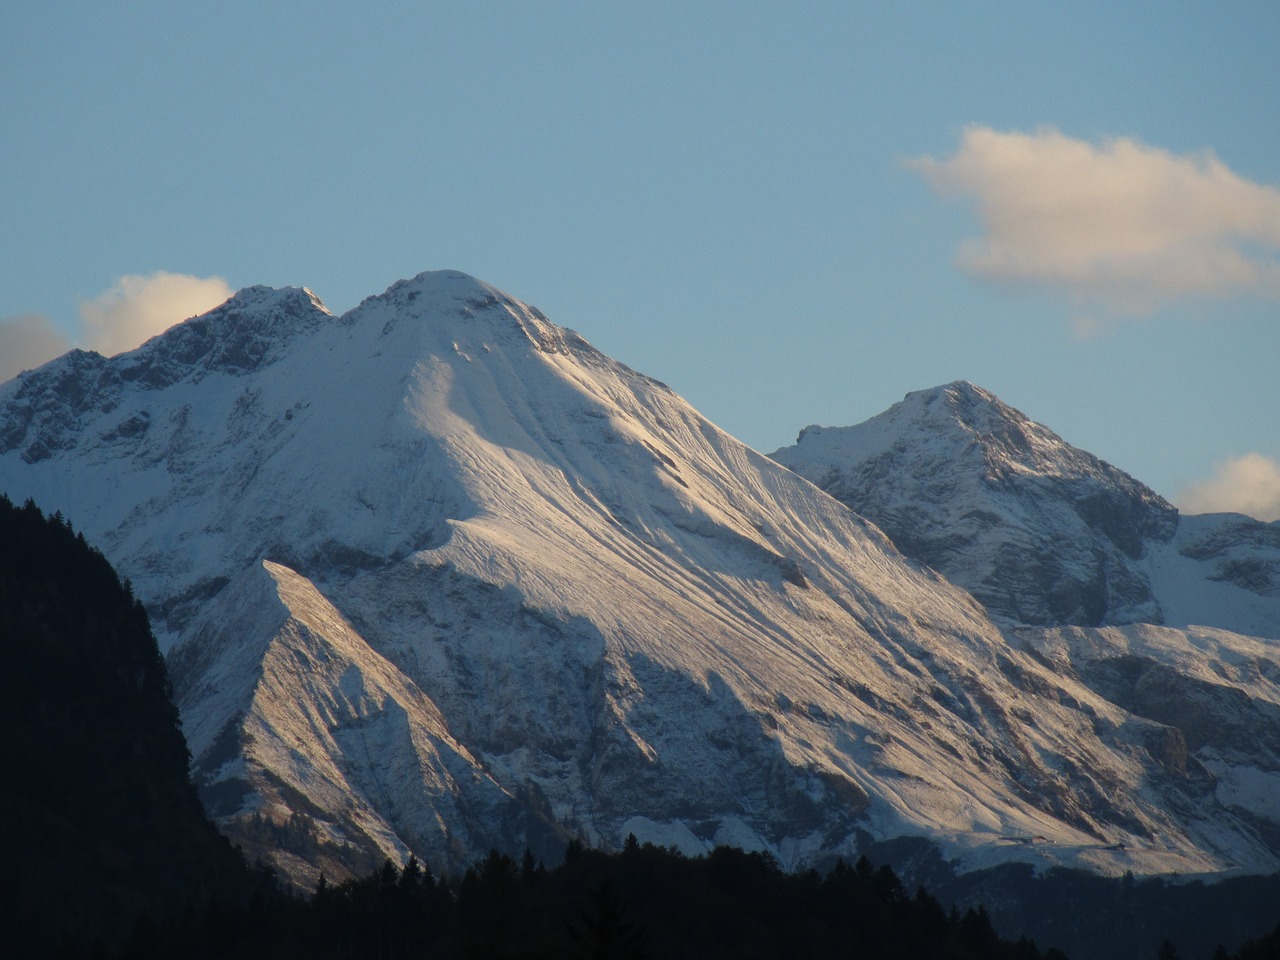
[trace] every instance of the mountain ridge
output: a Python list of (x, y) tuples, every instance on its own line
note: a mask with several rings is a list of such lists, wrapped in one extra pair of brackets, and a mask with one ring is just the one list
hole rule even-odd
[[(223, 826), (234, 833), (254, 816), (309, 819), (334, 865), (416, 853), (455, 864), (495, 846), (551, 844), (570, 834), (610, 848), (629, 835), (695, 852), (720, 842), (767, 850), (791, 867), (857, 851), (862, 838), (926, 834), (965, 867), (1008, 859), (1086, 864), (1104, 872), (1267, 868), (1280, 861), (1269, 843), (1229, 817), (1204, 783), (1168, 773), (1163, 722), (1130, 714), (1026, 643), (1012, 643), (970, 595), (896, 550), (880, 528), (708, 422), (667, 387), (612, 360), (527, 305), (467, 276), (446, 270), (401, 281), (336, 319), (305, 293), (243, 297), (110, 361), (69, 355), (0, 388), (0, 487), (39, 498), (95, 535), (147, 604), (174, 670), (206, 797), (217, 797)], [(280, 851), (276, 863), (306, 886), (318, 860)], [(228, 346), (204, 346), (202, 327), (228, 330)], [(147, 379), (120, 376), (142, 363), (167, 372)], [(288, 349), (257, 331), (281, 329)], [(23, 456), (42, 438), (48, 456)]]
[[(855, 426), (802, 429), (795, 445), (777, 450), (771, 456), (817, 484), (855, 511), (877, 522), (904, 553), (932, 566), (979, 598), (994, 616), (1015, 623), (1098, 626), (1145, 622), (1187, 626), (1196, 623), (1280, 638), (1280, 608), (1268, 599), (1280, 592), (1280, 542), (1271, 525), (1226, 515), (1184, 516), (1151, 489), (1120, 470), (1079, 449), (976, 385), (958, 382), (912, 393), (883, 413)], [(1208, 582), (1234, 584), (1249, 592), (1215, 591)], [(1188, 589), (1196, 595), (1193, 605), (1182, 602)], [(1233, 616), (1226, 608), (1233, 604), (1243, 612)]]

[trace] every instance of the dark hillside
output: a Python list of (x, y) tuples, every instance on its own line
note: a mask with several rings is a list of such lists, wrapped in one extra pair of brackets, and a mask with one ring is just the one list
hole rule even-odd
[(548, 869), (526, 852), (522, 864), (495, 851), (455, 881), (441, 880), (414, 859), (402, 870), (389, 861), (371, 876), (334, 885), (321, 880), (310, 902), (274, 897), (232, 911), (220, 910), (136, 935), (116, 960), (149, 960), (154, 957), (212, 960), (489, 960), (496, 957), (512, 960), (745, 960), (846, 960), (1066, 960), (1058, 950), (1041, 951), (1033, 942), (1000, 940), (982, 909), (950, 914), (923, 891), (908, 895), (889, 868), (876, 869), (863, 859), (853, 868), (842, 863), (823, 877), (812, 871), (786, 875), (768, 855), (720, 847), (703, 857), (686, 858), (673, 851), (631, 841), (621, 854), (588, 850), (573, 840), (561, 865)]
[(65, 942), (112, 940), (128, 932), (142, 912), (158, 916), (248, 885), (242, 860), (206, 818), (188, 777), (188, 755), (162, 660), (143, 609), (103, 557), (57, 517), (47, 518), (32, 503), (20, 508), (0, 496), (0, 766), (6, 786), (0, 793), (0, 898), (0, 938), (20, 956), (39, 955)]

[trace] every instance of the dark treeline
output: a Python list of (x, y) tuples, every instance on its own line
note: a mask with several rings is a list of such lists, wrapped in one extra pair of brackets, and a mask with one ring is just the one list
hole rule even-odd
[(1064, 960), (1057, 950), (1042, 951), (1029, 941), (1002, 942), (981, 909), (949, 914), (923, 890), (908, 895), (890, 868), (874, 868), (863, 858), (853, 868), (841, 863), (827, 873), (784, 873), (769, 855), (722, 847), (695, 859), (630, 839), (624, 852), (608, 854), (571, 844), (563, 862), (550, 870), (526, 854), (521, 864), (495, 852), (453, 883), (437, 879), (414, 859), (402, 870), (389, 863), (369, 877), (331, 886), (322, 879), (311, 899), (259, 894), (235, 907), (216, 903), (161, 925), (142, 919), (118, 960), (258, 958), (333, 960), (411, 960), (417, 958), (616, 958), (622, 960), (673, 958), (813, 958), (934, 958), (938, 960)]
[[(549, 869), (526, 852), (521, 864), (495, 851), (458, 879), (437, 878), (414, 858), (402, 870), (389, 861), (371, 875), (332, 886), (322, 877), (310, 898), (284, 891), (259, 872), (255, 892), (181, 911), (160, 922), (143, 913), (122, 948), (62, 944), (56, 960), (372, 960), (527, 958), (757, 960), (784, 958), (874, 960), (1067, 960), (1064, 953), (1023, 938), (1014, 943), (998, 936), (984, 907), (949, 912), (921, 888), (909, 895), (890, 867), (875, 867), (864, 857), (851, 867), (841, 861), (828, 873), (784, 873), (770, 855), (723, 847), (694, 858), (630, 839), (622, 853), (603, 853), (571, 842), (562, 864)], [(1280, 926), (1237, 950), (1183, 951), (1170, 939), (1129, 955), (1134, 960), (1277, 960), (1280, 956)], [(1124, 939), (1124, 924), (1113, 931)]]
[(102, 556), (58, 516), (46, 517), (31, 502), (19, 508), (0, 495), (0, 768), (5, 782), (0, 789), (0, 956), (37, 957), (62, 941), (121, 940), (141, 912), (159, 913), (251, 888), (254, 875), (206, 817), (188, 773), (189, 757), (164, 667), (145, 611)]
[[(440, 879), (413, 859), (402, 871), (389, 862), (371, 876), (330, 886), (322, 877), (311, 899), (261, 891), (235, 907), (217, 903), (159, 927), (144, 918), (127, 947), (112, 960), (191, 958), (195, 960), (412, 960), (416, 958), (613, 958), (617, 960), (692, 958), (912, 960), (1065, 960), (1065, 954), (1023, 938), (1014, 943), (998, 937), (984, 907), (949, 912), (921, 888), (909, 895), (890, 867), (874, 867), (864, 856), (851, 868), (842, 861), (830, 872), (784, 873), (769, 855), (722, 847), (696, 859), (630, 839), (622, 853), (607, 854), (570, 843), (563, 863), (549, 870), (526, 853), (521, 864), (495, 852), (456, 881)], [(1277, 960), (1280, 956), (1280, 927), (1232, 953), (1220, 947), (1185, 951), (1168, 938), (1127, 954), (1132, 960)], [(1086, 957), (1095, 957), (1108, 919), (1095, 926)], [(1120, 942), (1139, 918), (1129, 917), (1110, 929)], [(1201, 922), (1212, 929), (1212, 917), (1201, 915)]]
[[(1269, 930), (1280, 917), (1280, 875), (1227, 877), (1209, 882), (1182, 877), (1105, 877), (1080, 870), (1057, 868), (1036, 874), (1028, 864), (1009, 864), (925, 884), (931, 892), (947, 903), (983, 903), (998, 931), (1018, 930), (1042, 943), (1052, 943), (1072, 956), (1101, 960), (1127, 960), (1155, 957), (1162, 942), (1173, 943), (1181, 960), (1209, 960), (1223, 943), (1231, 949)], [(1280, 951), (1261, 955), (1280, 960)]]

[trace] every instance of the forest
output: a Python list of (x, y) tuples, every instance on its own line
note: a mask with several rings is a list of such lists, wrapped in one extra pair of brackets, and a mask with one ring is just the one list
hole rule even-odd
[(875, 868), (864, 858), (851, 868), (842, 862), (826, 874), (783, 872), (769, 855), (724, 847), (692, 859), (671, 850), (637, 843), (632, 836), (621, 853), (606, 854), (571, 841), (562, 863), (550, 869), (526, 854), (521, 863), (495, 851), (455, 881), (439, 879), (413, 858), (402, 870), (389, 861), (373, 875), (331, 886), (323, 878), (307, 899), (264, 889), (239, 904), (214, 903), (160, 925), (140, 920), (119, 956), (123, 960), (169, 957), (214, 958), (331, 958), (335, 960), (406, 960), (410, 958), (770, 958), (1006, 958), (1010, 960), (1061, 960), (1064, 955), (1023, 940), (1013, 943), (999, 939), (982, 909), (948, 913), (922, 889), (908, 895), (890, 868)]

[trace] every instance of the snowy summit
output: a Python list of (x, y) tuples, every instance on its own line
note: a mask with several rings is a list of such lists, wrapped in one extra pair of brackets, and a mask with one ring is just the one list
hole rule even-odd
[[(629, 835), (698, 852), (718, 842), (771, 851), (790, 866), (853, 853), (868, 839), (926, 835), (962, 868), (1007, 859), (1085, 864), (1107, 872), (1276, 868), (1280, 854), (1254, 826), (1272, 815), (1237, 791), (1218, 794), (1190, 736), (1095, 681), (1106, 651), (1148, 642), (1136, 634), (1022, 633), (998, 626), (972, 595), (898, 550), (878, 528), (803, 478), (719, 430), (668, 388), (612, 360), (534, 309), (471, 277), (450, 271), (418, 275), (334, 318), (308, 291), (255, 288), (117, 358), (73, 352), (0, 387), (0, 490), (63, 513), (131, 579), (165, 646), (205, 803), (232, 835), (251, 839), (254, 819), (305, 824), (315, 842), (267, 852), (301, 882), (411, 853), (457, 867), (494, 847), (558, 854), (570, 835), (610, 848)], [(962, 451), (945, 415), (926, 443), (936, 455), (985, 463), (983, 479), (1093, 492), (1099, 516), (1138, 523), (1138, 547), (1103, 525), (1116, 556), (1139, 564), (1147, 543), (1172, 537), (1177, 515), (1141, 486), (1030, 426), (974, 432)], [(1229, 681), (1254, 711), (1276, 710), (1275, 675), (1239, 669)], [(990, 405), (976, 388), (953, 384), (893, 415)], [(1275, 663), (1274, 655), (1235, 635), (1214, 637), (1221, 661)], [(911, 459), (887, 422), (874, 428), (885, 456)], [(1188, 641), (1183, 670), (1210, 671), (1205, 650)], [(1019, 518), (1006, 512), (964, 528), (972, 538)], [(1144, 610), (1154, 601), (1135, 588), (1122, 607)], [(959, 476), (938, 476), (939, 491), (973, 487)], [(1082, 590), (1075, 607), (1092, 612), (1097, 601)]]

